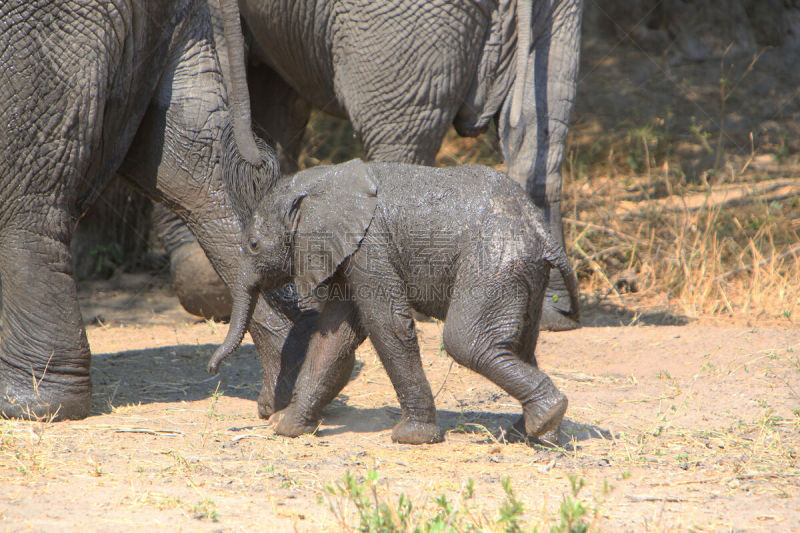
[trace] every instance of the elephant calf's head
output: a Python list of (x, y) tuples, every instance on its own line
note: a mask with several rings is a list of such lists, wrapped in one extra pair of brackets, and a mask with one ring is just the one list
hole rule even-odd
[[(229, 330), (225, 340), (209, 361), (209, 371), (216, 372), (220, 363), (238, 347), (250, 320), (259, 292), (277, 289), (294, 279), (300, 294), (308, 294), (317, 286), (325, 282), (358, 248), (373, 218), (377, 202), (377, 188), (369, 173), (369, 167), (358, 159), (338, 166), (316, 168), (296, 174), (293, 178), (266, 185), (260, 182), (226, 183), (231, 201), (242, 222), (243, 232), (237, 279), (232, 288), (233, 306)], [(257, 194), (263, 190), (267, 193), (256, 203)]]

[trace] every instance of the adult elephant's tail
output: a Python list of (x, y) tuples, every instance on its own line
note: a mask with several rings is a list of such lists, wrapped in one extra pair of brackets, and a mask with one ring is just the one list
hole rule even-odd
[(225, 81), (231, 105), (235, 137), (238, 150), (244, 159), (252, 165), (259, 165), (261, 157), (252, 129), (251, 118), (251, 113), (244, 55), (244, 42), (240, 22), (240, 18), (237, 0), (219, 0), (224, 33), (228, 55), (229, 71)]
[(519, 124), (522, 111), (522, 107), (527, 76), (528, 55), (530, 50), (531, 34), (532, 4), (534, 0), (517, 0), (517, 34), (516, 67), (515, 79), (510, 112), (510, 125), (515, 129)]

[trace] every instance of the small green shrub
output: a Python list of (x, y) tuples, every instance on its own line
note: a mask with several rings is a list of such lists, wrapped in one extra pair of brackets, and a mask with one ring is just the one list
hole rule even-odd
[[(415, 508), (408, 496), (402, 493), (395, 500), (384, 497), (378, 474), (375, 470), (367, 470), (366, 476), (360, 479), (348, 472), (339, 480), (325, 486), (324, 492), (329, 508), (341, 525), (342, 530), (369, 533), (442, 533), (487, 532), (520, 533), (527, 531), (537, 533), (539, 529), (526, 525), (524, 517), (525, 507), (515, 494), (509, 477), (504, 478), (501, 483), (506, 496), (496, 513), (487, 513), (474, 503), (474, 484), (472, 478), (465, 484), (458, 498), (452, 501), (444, 494), (432, 498), (434, 506), (432, 510), (427, 506)], [(591, 508), (577, 497), (585, 482), (576, 476), (569, 476), (571, 492), (563, 497), (555, 523), (549, 527), (550, 533), (588, 533), (592, 522), (586, 520)], [(355, 507), (358, 525), (354, 525), (350, 506)]]

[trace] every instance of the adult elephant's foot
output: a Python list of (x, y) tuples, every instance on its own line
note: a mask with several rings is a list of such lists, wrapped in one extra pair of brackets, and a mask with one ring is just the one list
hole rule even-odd
[[(48, 204), (43, 209), (48, 216), (19, 222), (17, 230), (3, 234), (0, 240), (0, 273), (2, 277), (2, 311), (0, 317), (0, 414), (5, 417), (56, 420), (85, 418), (91, 411), (90, 354), (77, 298), (77, 291), (71, 274), (72, 260), (67, 243), (69, 224), (75, 219)], [(47, 232), (40, 229), (40, 220), (52, 224)]]
[(570, 298), (560, 273), (556, 269), (551, 269), (550, 274), (550, 281), (545, 294), (539, 326), (539, 330), (554, 331), (563, 331), (577, 329), (581, 327), (580, 323), (574, 320), (568, 316), (572, 310), (570, 308)]
[(404, 416), (399, 423), (394, 426), (391, 437), (393, 442), (408, 444), (426, 444), (442, 442), (444, 440), (442, 431), (436, 422), (426, 422), (410, 419)]
[(275, 415), (283, 410), (288, 406), (291, 399), (292, 389), (290, 385), (284, 386), (277, 386), (276, 380), (264, 379), (262, 382), (262, 387), (257, 402), (258, 416), (263, 419), (270, 419)]
[[(539, 325), (540, 330), (551, 331), (557, 332), (577, 329), (581, 327), (580, 323), (573, 320), (564, 314), (564, 313), (553, 301), (550, 291), (548, 290), (546, 294)], [(559, 301), (562, 299), (558, 297)]]
[(205, 253), (196, 241), (183, 244), (170, 253), (171, 273), (174, 289), (183, 308), (190, 313), (207, 319), (226, 320), (230, 317), (232, 305), (230, 291), (214, 270)]
[(297, 410), (290, 406), (275, 413), (270, 417), (269, 421), (275, 424), (275, 434), (293, 438), (301, 435), (314, 433), (319, 425), (319, 421), (310, 421), (299, 416)]
[[(29, 375), (30, 381), (24, 384), (10, 382), (4, 377), (0, 377), (0, 418), (18, 418), (22, 419), (54, 421), (85, 418), (90, 414), (92, 395), (90, 386), (76, 390), (63, 390), (42, 382), (37, 383), (34, 387), (34, 378)], [(8, 376), (9, 369), (4, 363), (0, 361), (0, 376)]]
[(219, 277), (194, 236), (183, 221), (174, 213), (161, 204), (155, 204), (153, 211), (153, 226), (170, 257), (171, 276), (174, 288), (181, 304), (188, 313), (208, 319), (224, 320), (230, 317), (232, 302), (229, 290)]

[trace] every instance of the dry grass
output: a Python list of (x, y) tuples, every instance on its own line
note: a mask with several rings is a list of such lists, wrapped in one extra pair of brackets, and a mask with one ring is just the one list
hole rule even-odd
[[(800, 309), (800, 183), (790, 179), (775, 179), (776, 169), (766, 174), (752, 161), (770, 159), (769, 154), (750, 153), (731, 160), (726, 168), (694, 181), (672, 170), (677, 166), (675, 155), (657, 148), (666, 143), (653, 128), (601, 142), (607, 157), (599, 157), (597, 143), (603, 132), (588, 132), (579, 124), (570, 139), (564, 171), (564, 198), (563, 209), (568, 250), (589, 305), (605, 302), (624, 307), (667, 310), (672, 314), (692, 318), (718, 318), (796, 324)], [(361, 154), (349, 125), (317, 114), (312, 121), (309, 147), (302, 158), (306, 164), (338, 162)], [(479, 163), (504, 168), (493, 136), (474, 139), (460, 138), (451, 130), (436, 161), (441, 165)], [(794, 167), (786, 165), (785, 173), (791, 174)]]
[[(542, 335), (538, 361), (570, 399), (565, 444), (549, 450), (506, 441), (503, 431), (519, 414), (519, 405), (490, 383), (439, 354), (441, 325), (422, 324), (419, 334), (426, 374), (438, 395), (439, 422), (447, 433), (444, 444), (417, 447), (391, 444), (389, 431), (399, 416), (395, 395), (373, 349), (368, 344), (359, 349), (357, 376), (328, 410), (317, 435), (286, 440), (256, 417), (254, 400), (258, 389), (257, 365), (251, 348), (222, 369), (222, 375), (209, 381), (203, 370), (211, 346), (222, 339), (225, 329), (201, 323), (188, 326), (92, 327), (88, 338), (98, 354), (126, 350), (125, 356), (103, 356), (95, 360), (95, 405), (104, 411), (82, 421), (60, 423), (0, 421), (0, 502), (0, 523), (12, 530), (58, 525), (65, 528), (97, 530), (221, 528), (246, 531), (269, 524), (270, 530), (358, 530), (362, 519), (392, 521), (399, 532), (448, 523), (457, 530), (505, 531), (510, 522), (544, 531), (570, 531), (560, 526), (567, 510), (582, 506), (576, 523), (597, 531), (727, 530), (731, 528), (789, 530), (800, 525), (795, 509), (800, 497), (800, 358), (800, 337), (788, 330), (684, 326), (593, 328)], [(347, 475), (370, 501), (359, 511)], [(506, 476), (521, 508), (516, 508), (504, 486)], [(571, 484), (582, 480), (586, 484), (576, 495)], [(442, 496), (451, 507), (443, 517)]]
[[(652, 177), (633, 177), (623, 182), (606, 178), (580, 182), (568, 181), (565, 207), (568, 245), (585, 291), (599, 298), (608, 297), (620, 302), (620, 292), (638, 292), (637, 297), (626, 301), (647, 305), (651, 303), (666, 305), (689, 317), (725, 317), (776, 320), (789, 324), (796, 323), (800, 304), (800, 267), (798, 195), (768, 201), (755, 194), (730, 204), (711, 201), (714, 186), (685, 186), (673, 194), (684, 204), (683, 209), (668, 210), (654, 198)], [(619, 206), (625, 203), (634, 203), (636, 209), (625, 212)], [(686, 204), (699, 198), (702, 205), (691, 208)], [(752, 185), (757, 182), (739, 179), (739, 183)], [(586, 194), (594, 189), (603, 190), (601, 194)]]

